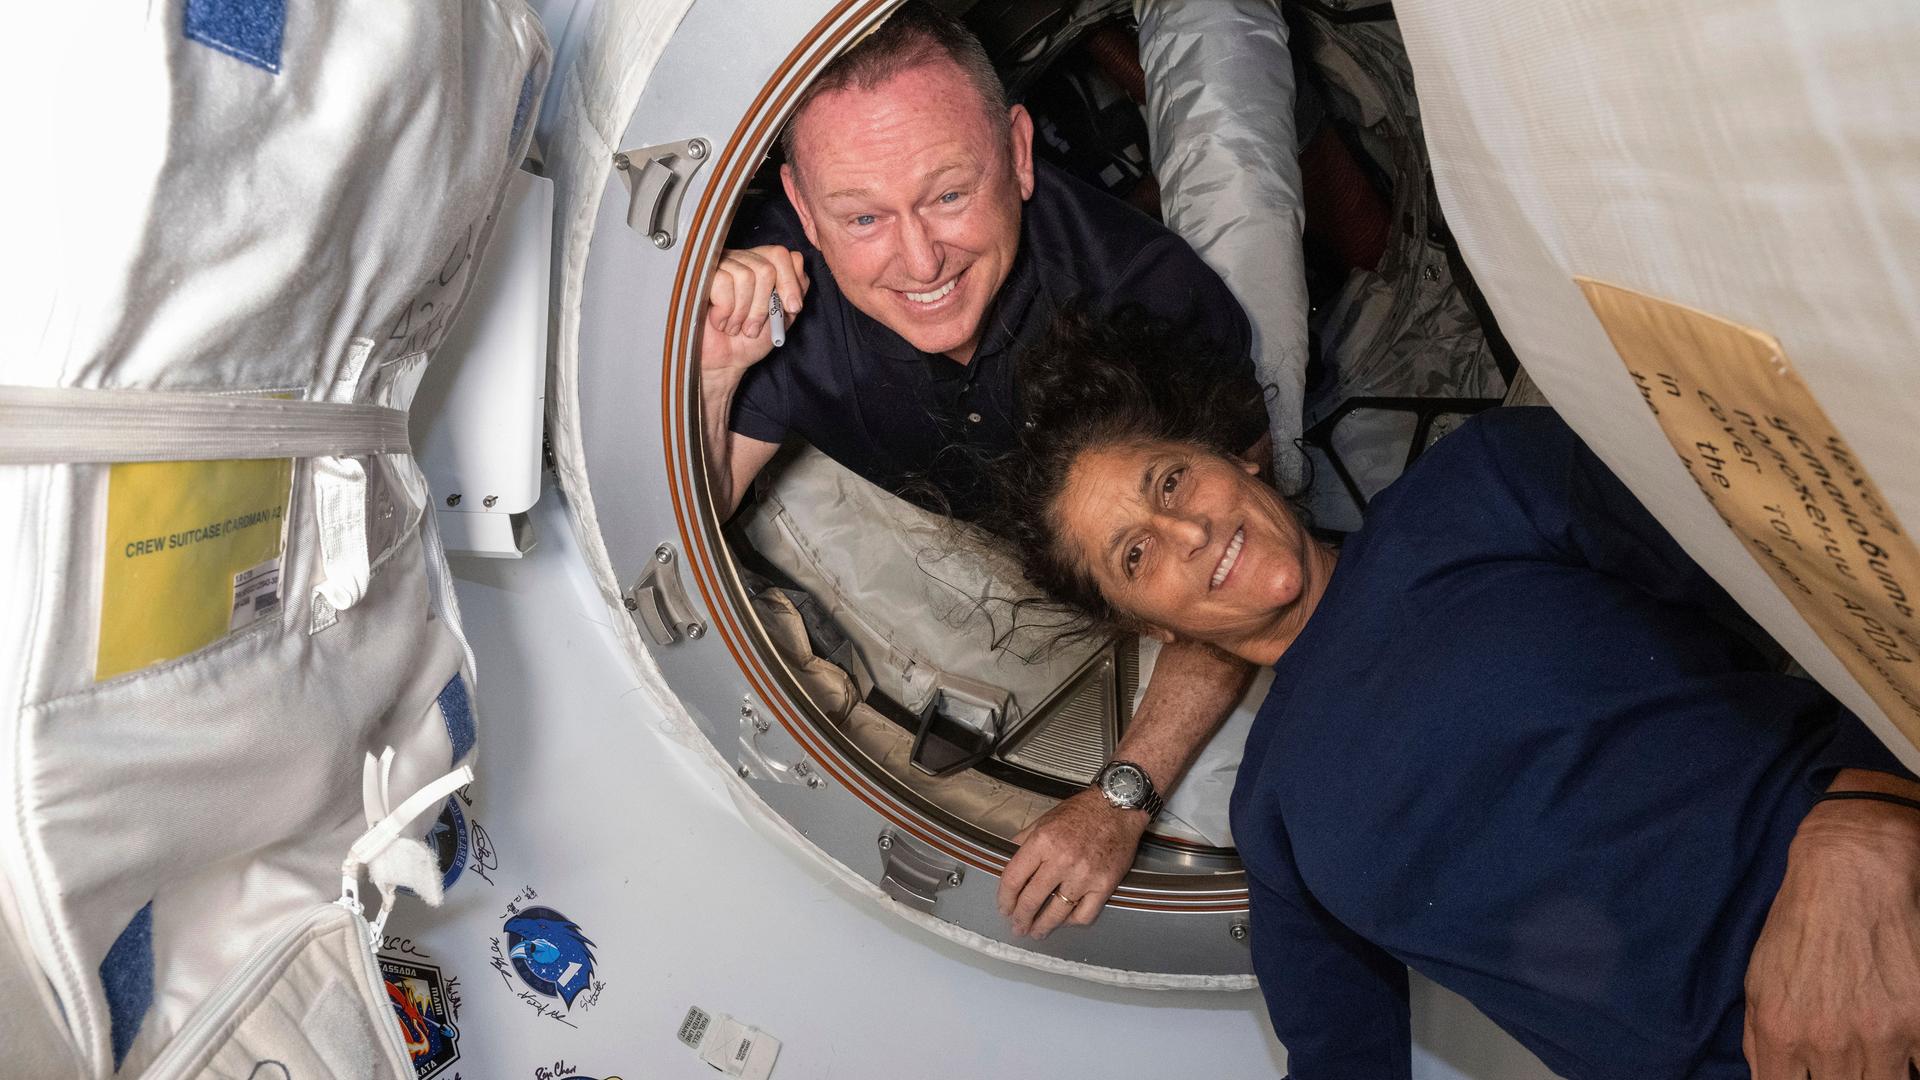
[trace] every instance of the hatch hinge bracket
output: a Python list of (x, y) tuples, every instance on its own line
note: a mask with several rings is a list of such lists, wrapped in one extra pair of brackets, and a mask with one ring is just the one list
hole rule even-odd
[(638, 627), (659, 646), (671, 645), (684, 638), (699, 639), (706, 634), (706, 625), (697, 619), (679, 575), (677, 554), (670, 544), (661, 543), (640, 579), (623, 597), (623, 603)]
[(882, 829), (877, 843), (884, 863), (879, 884), (896, 901), (927, 914), (934, 914), (940, 892), (959, 885), (964, 878), (964, 870), (957, 862), (938, 856), (893, 828)]
[(676, 243), (680, 205), (693, 179), (712, 156), (711, 144), (705, 139), (696, 137), (680, 141), (618, 151), (614, 156), (614, 165), (624, 179), (629, 193), (627, 223), (652, 241), (657, 248), (668, 249)]

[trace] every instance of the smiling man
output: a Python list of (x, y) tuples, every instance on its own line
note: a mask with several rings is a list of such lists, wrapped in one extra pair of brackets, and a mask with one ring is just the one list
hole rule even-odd
[[(1252, 376), (1248, 320), (1225, 285), (1179, 237), (1136, 211), (1033, 159), (1033, 118), (1008, 102), (989, 59), (964, 26), (916, 1), (834, 62), (806, 92), (783, 136), (785, 204), (773, 202), (740, 223), (712, 283), (702, 345), (702, 391), (709, 478), (718, 503), (729, 513), (784, 439), (797, 435), (867, 480), (930, 508), (969, 519), (983, 507), (986, 463), (1013, 447), (1019, 423), (1018, 359), (1071, 300), (1103, 312), (1137, 304), (1211, 346), (1193, 355), (1235, 357), (1233, 367), (1157, 372), (1168, 379)], [(1063, 922), (1090, 923), (1129, 867), (1150, 816), (1237, 702), (1250, 670), (1198, 646), (1165, 649), (1104, 785), (1067, 800), (1021, 835), (1022, 847), (1002, 877), (1001, 904), (1017, 932), (1042, 936)], [(768, 314), (774, 292), (793, 326), (783, 348), (773, 350)], [(1265, 458), (1265, 432), (1248, 431), (1249, 455)]]
[[(1032, 119), (1022, 106), (1008, 107), (990, 60), (964, 27), (924, 5), (912, 2), (827, 69), (805, 94), (783, 136), (785, 202), (766, 205), (739, 226), (713, 282), (702, 356), (710, 473), (722, 504), (730, 510), (784, 438), (796, 434), (881, 487), (964, 518), (979, 510), (978, 462), (1013, 446), (1016, 357), (1045, 329), (1061, 302), (1079, 297), (1106, 311), (1131, 302), (1184, 324), (1228, 356), (1246, 358), (1251, 344), (1247, 319), (1224, 284), (1178, 236), (1123, 204), (1034, 159)], [(785, 347), (769, 357), (768, 299), (775, 289), (796, 330)]]

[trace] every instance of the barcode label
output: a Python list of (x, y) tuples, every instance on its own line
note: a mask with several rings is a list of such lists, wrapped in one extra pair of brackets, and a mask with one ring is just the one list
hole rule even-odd
[(696, 1006), (690, 1008), (679, 1028), (678, 1039), (698, 1053), (702, 1061), (725, 1076), (739, 1080), (768, 1080), (781, 1046), (780, 1041), (763, 1031), (740, 1022), (725, 1014), (713, 1015)]
[(249, 625), (277, 609), (279, 605), (280, 559), (276, 557), (235, 575), (233, 579), (232, 605), (229, 629), (230, 633)]

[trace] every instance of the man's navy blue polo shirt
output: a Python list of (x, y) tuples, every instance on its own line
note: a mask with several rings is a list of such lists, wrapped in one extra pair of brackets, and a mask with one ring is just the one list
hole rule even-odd
[[(885, 489), (966, 518), (981, 507), (983, 464), (1014, 447), (1018, 410), (1014, 382), (1019, 354), (1043, 335), (1059, 305), (1076, 298), (1106, 312), (1132, 302), (1203, 337), (1220, 356), (1240, 358), (1232, 373), (1252, 375), (1248, 319), (1221, 279), (1177, 235), (1123, 203), (1037, 161), (1035, 190), (1022, 215), (1020, 248), (1014, 267), (986, 313), (983, 341), (969, 364), (922, 352), (848, 302), (817, 249), (807, 241), (796, 213), (784, 199), (772, 200), (737, 225), (730, 242), (736, 248), (775, 244), (803, 252), (812, 288), (784, 346), (750, 369), (736, 395), (731, 429), (769, 443), (796, 434), (848, 468)], [(926, 497), (926, 483), (944, 495), (945, 507)], [(1205, 375), (1197, 370), (1164, 373), (1174, 378)]]

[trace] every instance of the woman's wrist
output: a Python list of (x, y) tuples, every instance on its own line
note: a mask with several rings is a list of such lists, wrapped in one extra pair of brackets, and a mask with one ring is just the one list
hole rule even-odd
[(1920, 783), (1904, 777), (1875, 770), (1860, 768), (1846, 768), (1838, 771), (1827, 787), (1827, 794), (1843, 792), (1868, 792), (1888, 794), (1920, 801)]
[(1904, 807), (1920, 813), (1920, 799), (1885, 792), (1869, 790), (1831, 790), (1815, 798), (1816, 804), (1836, 800), (1853, 800), (1875, 802)]
[(1895, 775), (1862, 769), (1841, 769), (1804, 819), (1794, 839), (1794, 848), (1817, 846), (1830, 851), (1857, 853), (1859, 857), (1886, 861), (1920, 879), (1920, 808), (1906, 803), (1920, 803), (1920, 784)]

